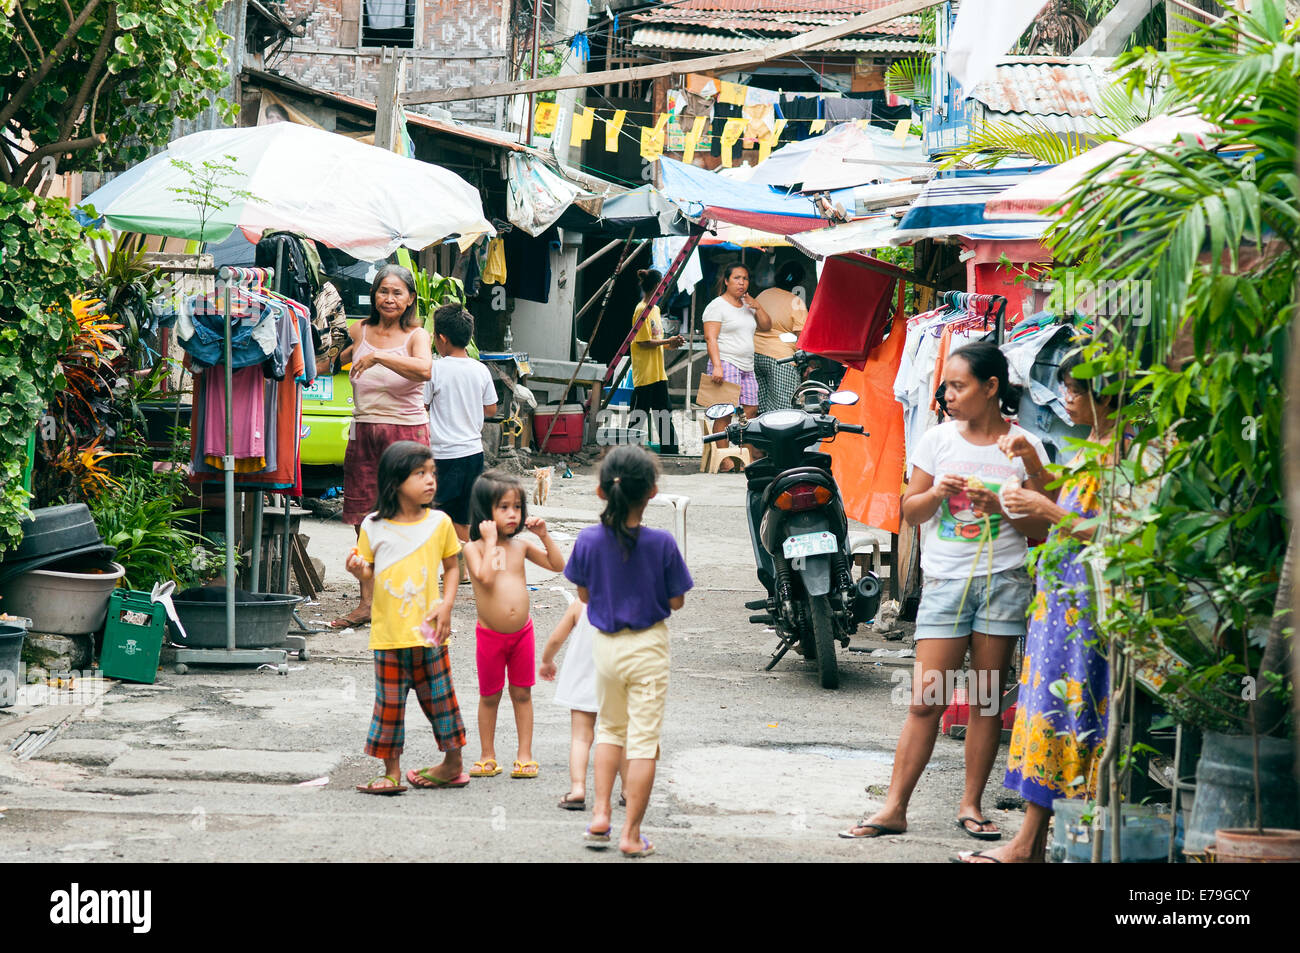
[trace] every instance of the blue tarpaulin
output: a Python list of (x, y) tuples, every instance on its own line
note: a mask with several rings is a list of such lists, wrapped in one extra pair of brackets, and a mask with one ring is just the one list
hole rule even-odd
[[(706, 218), (777, 234), (789, 234), (823, 227), (828, 223), (817, 212), (810, 197), (801, 195), (791, 196), (768, 187), (735, 180), (663, 156), (659, 161), (662, 180), (660, 191), (694, 218)], [(854, 206), (852, 189), (829, 193), (833, 202), (838, 202), (851, 212)]]

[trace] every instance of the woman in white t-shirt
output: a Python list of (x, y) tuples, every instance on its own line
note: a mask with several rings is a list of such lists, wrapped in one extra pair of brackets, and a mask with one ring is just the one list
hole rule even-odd
[[(753, 418), (757, 413), (758, 387), (754, 372), (754, 335), (756, 330), (769, 331), (772, 326), (771, 318), (759, 303), (748, 294), (749, 272), (745, 265), (735, 262), (720, 267), (716, 298), (705, 308), (702, 319), (709, 360), (706, 371), (717, 385), (726, 382), (740, 385), (739, 402), (747, 418)], [(730, 418), (722, 418), (713, 422), (713, 433), (721, 432), (729, 423)], [(734, 468), (734, 460), (728, 459), (722, 462), (721, 472), (728, 472)], [(726, 441), (720, 441), (718, 446), (727, 447)]]
[[(994, 344), (981, 342), (956, 349), (946, 360), (941, 403), (950, 420), (927, 431), (913, 455), (914, 469), (901, 506), (908, 523), (922, 526), (921, 563), (924, 580), (915, 635), (916, 660), (909, 711), (897, 746), (886, 806), (840, 835), (859, 839), (901, 833), (907, 829), (906, 807), (933, 750), (940, 719), (958, 683), (966, 686), (970, 711), (965, 743), (966, 778), (956, 826), (975, 839), (996, 840), (1002, 835), (982, 811), (981, 802), (1001, 736), (1000, 704), (1003, 674), (1008, 670), (1017, 639), (1026, 633), (1026, 613), (1034, 591), (1025, 567), (1027, 548), (1024, 532), (1041, 529), (1029, 515), (1010, 514), (1002, 508), (998, 491), (1021, 486), (1041, 492), (1047, 479), (1040, 465), (1028, 473), (1021, 456), (1010, 457), (997, 447), (1002, 436), (1023, 437), (1036, 450), (1038, 460), (1048, 459), (1039, 439), (1003, 418), (1019, 405), (1018, 388), (1009, 384), (1007, 359)], [(971, 656), (970, 681), (958, 680), (968, 648)]]

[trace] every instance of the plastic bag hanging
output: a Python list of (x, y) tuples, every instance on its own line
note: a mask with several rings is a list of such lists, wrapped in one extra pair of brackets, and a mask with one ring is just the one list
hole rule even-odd
[(504, 244), (503, 238), (497, 237), (489, 241), (487, 252), (487, 259), (481, 277), (482, 283), (505, 285), (507, 274)]

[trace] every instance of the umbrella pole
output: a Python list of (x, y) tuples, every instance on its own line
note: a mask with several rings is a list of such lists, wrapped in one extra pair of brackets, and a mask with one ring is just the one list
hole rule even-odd
[(233, 438), (232, 373), (232, 347), (230, 321), (230, 278), (223, 280), (222, 297), (223, 305), (224, 364), (225, 386), (224, 402), (225, 424), (225, 452), (222, 459), (224, 482), (226, 614), (226, 635), (227, 649), (233, 652), (236, 647), (235, 622), (235, 580), (234, 459), (232, 455)]

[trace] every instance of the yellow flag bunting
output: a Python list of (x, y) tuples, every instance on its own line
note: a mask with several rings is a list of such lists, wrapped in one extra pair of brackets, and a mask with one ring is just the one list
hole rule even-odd
[(570, 146), (578, 147), (592, 136), (595, 113), (591, 108), (583, 107), (580, 112), (575, 110), (572, 121), (570, 139)]
[(605, 120), (605, 147), (607, 152), (617, 152), (619, 134), (626, 117), (626, 110), (618, 109), (610, 119)]

